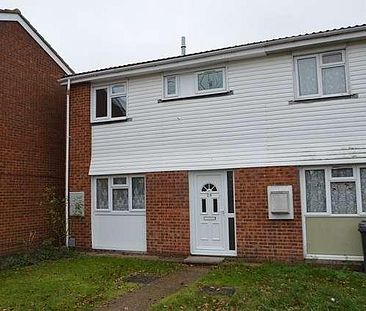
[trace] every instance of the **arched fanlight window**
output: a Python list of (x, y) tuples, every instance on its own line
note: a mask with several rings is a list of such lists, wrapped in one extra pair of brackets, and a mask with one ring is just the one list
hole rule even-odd
[(217, 190), (216, 186), (210, 183), (206, 184), (202, 187), (201, 192), (208, 192), (206, 191), (216, 192)]

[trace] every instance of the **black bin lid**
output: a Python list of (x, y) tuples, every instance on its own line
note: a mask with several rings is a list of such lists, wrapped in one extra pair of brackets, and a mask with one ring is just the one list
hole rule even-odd
[(364, 220), (360, 222), (358, 228), (359, 231), (362, 232), (366, 232), (366, 221)]

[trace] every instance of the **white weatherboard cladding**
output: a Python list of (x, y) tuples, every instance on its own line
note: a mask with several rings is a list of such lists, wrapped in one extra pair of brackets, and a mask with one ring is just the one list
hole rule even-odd
[(291, 53), (225, 64), (227, 68), (228, 89), (235, 91), (233, 95), (157, 103), (162, 96), (162, 78), (159, 74), (129, 79), (128, 85), (129, 107), (129, 116), (133, 121), (93, 126), (92, 133), (92, 160), (90, 172), (93, 175), (178, 170), (197, 170), (268, 166), (366, 162), (366, 44), (354, 44), (347, 47), (349, 65), (351, 93), (357, 93), (359, 98), (340, 99), (318, 102), (288, 103), (294, 98), (293, 85), (293, 61)]

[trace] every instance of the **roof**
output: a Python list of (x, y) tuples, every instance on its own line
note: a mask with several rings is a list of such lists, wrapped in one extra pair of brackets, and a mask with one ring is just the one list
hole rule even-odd
[[(313, 41), (308, 44), (320, 44), (333, 36), (336, 39), (328, 40), (330, 42), (340, 42), (348, 40), (366, 39), (366, 24), (344, 27), (321, 31), (297, 35), (267, 40), (248, 43), (215, 49), (189, 54), (151, 60), (94, 70), (77, 73), (66, 76), (60, 80), (63, 84), (68, 79), (75, 82), (88, 81), (98, 77), (114, 74), (119, 74), (136, 69), (151, 68), (169, 64), (175, 64), (182, 63), (189, 60), (207, 58), (214, 55), (229, 55), (237, 52), (252, 51), (262, 49), (262, 54), (257, 54), (264, 56), (269, 54), (268, 51), (273, 47), (278, 46), (281, 51), (280, 45), (288, 45), (288, 47), (294, 46), (300, 42)], [(220, 58), (227, 61), (230, 58)], [(362, 35), (357, 34), (362, 32)]]
[(43, 37), (21, 13), (20, 9), (0, 9), (0, 21), (14, 21), (19, 23), (32, 37), (45, 51), (60, 67), (67, 75), (74, 74), (74, 72), (71, 68)]

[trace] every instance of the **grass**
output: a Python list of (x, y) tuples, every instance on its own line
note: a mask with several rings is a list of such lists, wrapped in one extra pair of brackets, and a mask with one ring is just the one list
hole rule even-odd
[[(200, 280), (175, 294), (164, 299), (153, 307), (153, 310), (366, 310), (366, 275), (361, 273), (353, 272), (346, 269), (338, 270), (303, 264), (299, 265), (269, 264), (254, 266), (249, 266), (242, 263), (227, 263), (213, 270)], [(235, 287), (236, 291), (232, 297), (204, 293), (199, 290), (204, 286), (220, 287), (225, 286)]]
[(124, 282), (123, 277), (138, 273), (160, 276), (164, 275), (176, 269), (178, 265), (173, 263), (126, 258), (87, 256), (81, 255), (55, 261), (48, 261), (25, 267), (7, 269), (0, 272), (0, 310), (92, 310), (102, 303), (118, 296), (127, 291), (135, 289), (138, 285)]

